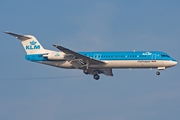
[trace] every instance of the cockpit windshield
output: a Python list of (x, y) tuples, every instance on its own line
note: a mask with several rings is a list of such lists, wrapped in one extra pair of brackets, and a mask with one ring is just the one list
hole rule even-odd
[(161, 54), (161, 57), (169, 57), (170, 59), (170, 56), (169, 55)]

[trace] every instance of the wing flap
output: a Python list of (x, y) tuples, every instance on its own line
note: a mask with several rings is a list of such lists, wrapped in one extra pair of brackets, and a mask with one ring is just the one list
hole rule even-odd
[(80, 59), (75, 59), (75, 56), (71, 55), (72, 54), (68, 54), (63, 57), (66, 59), (69, 63), (70, 61), (70, 65), (71, 64), (77, 69), (78, 69), (83, 67), (87, 64), (85, 63)]
[(96, 74), (103, 74), (107, 76), (113, 76), (112, 68), (99, 69), (97, 68), (98, 69), (92, 68), (94, 69), (89, 68), (88, 71), (88, 73), (93, 75)]
[(109, 76), (113, 76), (113, 74), (112, 69), (103, 69), (101, 70), (103, 74)]

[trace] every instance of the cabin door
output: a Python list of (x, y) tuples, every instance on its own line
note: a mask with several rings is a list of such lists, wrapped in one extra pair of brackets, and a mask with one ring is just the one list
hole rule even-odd
[(152, 57), (152, 62), (156, 62), (156, 54), (153, 54)]
[(101, 58), (101, 54), (96, 54), (94, 55), (94, 59), (100, 60), (99, 59)]

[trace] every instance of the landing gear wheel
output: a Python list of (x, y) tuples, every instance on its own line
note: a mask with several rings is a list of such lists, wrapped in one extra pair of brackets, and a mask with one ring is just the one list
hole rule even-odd
[(88, 70), (86, 69), (83, 70), (84, 74), (89, 74)]
[(99, 80), (100, 76), (97, 74), (96, 74), (92, 77), (96, 80)]
[(160, 75), (160, 72), (158, 71), (155, 73), (158, 75)]

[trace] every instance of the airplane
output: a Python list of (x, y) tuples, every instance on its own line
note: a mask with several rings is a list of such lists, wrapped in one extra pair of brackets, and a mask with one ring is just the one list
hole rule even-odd
[(94, 80), (99, 80), (100, 78), (99, 74), (103, 74), (109, 76), (113, 76), (112, 68), (113, 69), (131, 69), (140, 68), (145, 69), (143, 68), (150, 69), (157, 69), (156, 75), (160, 75), (160, 70), (164, 70), (171, 67), (175, 66), (177, 63), (177, 61), (164, 52), (156, 51), (130, 51), (108, 52), (76, 52), (62, 46), (54, 44), (53, 46), (60, 50), (60, 53), (59, 51), (55, 51), (44, 49), (35, 37), (31, 35), (21, 35), (10, 32), (5, 31), (4, 33), (11, 35), (15, 37), (20, 40), (27, 54), (25, 55), (25, 59), (29, 61), (35, 62), (60, 68), (73, 69), (77, 69), (81, 70), (85, 73), (83, 74), (88, 74), (93, 75)]

